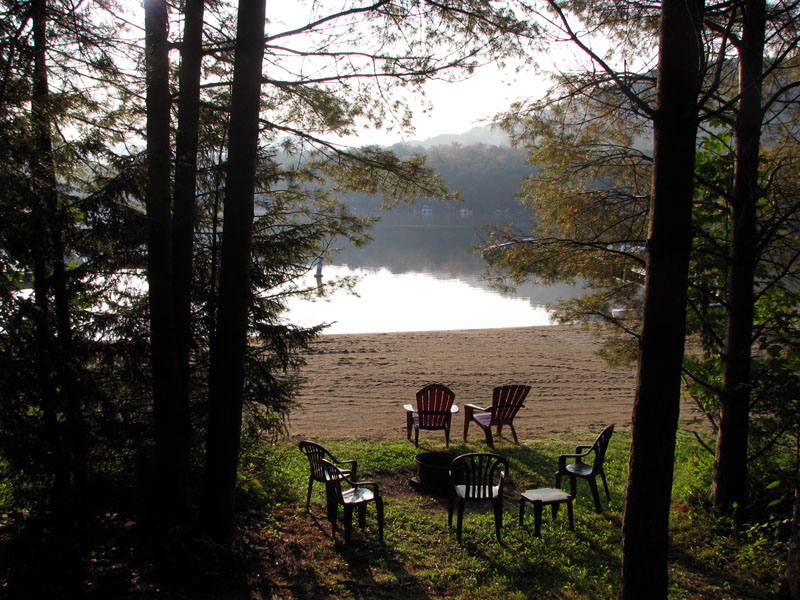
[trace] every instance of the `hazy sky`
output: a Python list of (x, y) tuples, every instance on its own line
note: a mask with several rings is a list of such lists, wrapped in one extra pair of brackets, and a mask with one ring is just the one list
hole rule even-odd
[(387, 145), (403, 141), (427, 139), (442, 134), (460, 134), (476, 126), (488, 124), (496, 114), (506, 109), (515, 101), (540, 96), (545, 90), (546, 84), (542, 78), (530, 73), (515, 73), (510, 69), (505, 73), (493, 64), (478, 68), (469, 79), (453, 83), (433, 81), (426, 84), (426, 98), (434, 107), (426, 113), (422, 113), (422, 100), (415, 111), (414, 126), (416, 130), (411, 136), (398, 133), (365, 132), (357, 138), (359, 142)]
[[(510, 68), (504, 73), (493, 64), (478, 68), (472, 76), (463, 81), (452, 83), (441, 81), (432, 81), (426, 84), (426, 101), (434, 107), (424, 113), (425, 103), (421, 97), (416, 104), (413, 97), (408, 99), (415, 115), (414, 122), (415, 132), (409, 135), (398, 132), (364, 131), (353, 139), (341, 140), (356, 145), (369, 144), (388, 145), (402, 141), (421, 140), (443, 134), (460, 134), (478, 125), (486, 125), (493, 116), (509, 107), (513, 101), (541, 95), (546, 85), (540, 77), (535, 77), (532, 72), (522, 75), (516, 74)], [(267, 25), (267, 30), (284, 27), (290, 30), (300, 26), (319, 15), (313, 15), (312, 3), (295, 0), (290, 2), (285, 1), (268, 3), (268, 19), (272, 20), (272, 25)], [(341, 8), (334, 2), (334, 8)]]
[[(476, 126), (488, 124), (496, 114), (505, 110), (513, 101), (541, 96), (546, 86), (542, 78), (534, 75), (531, 67), (530, 72), (516, 73), (510, 68), (504, 73), (494, 64), (478, 67), (472, 76), (462, 81), (451, 83), (435, 80), (426, 84), (426, 98), (407, 98), (415, 115), (413, 122), (415, 131), (409, 134), (396, 131), (363, 131), (353, 138), (327, 139), (351, 145), (364, 145), (368, 144), (389, 145), (404, 141), (421, 140), (444, 134), (461, 134)], [(267, 32), (291, 29), (305, 24), (311, 16), (311, 1), (283, 0), (279, 2), (268, 2), (268, 19)], [(131, 22), (142, 25), (144, 21), (141, 0), (131, 0), (126, 4)], [(423, 109), (428, 104), (433, 105), (426, 113)]]

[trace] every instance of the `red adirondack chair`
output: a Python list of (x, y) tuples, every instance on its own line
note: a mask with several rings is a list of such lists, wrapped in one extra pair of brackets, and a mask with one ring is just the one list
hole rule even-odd
[(523, 404), (531, 388), (529, 385), (504, 385), (494, 387), (492, 405), (484, 408), (471, 404), (465, 404), (464, 439), (466, 441), (470, 422), (473, 421), (483, 429), (489, 447), (494, 449), (491, 427), (496, 426), (498, 437), (504, 425), (508, 425), (511, 429), (515, 443), (519, 443), (516, 431), (513, 424), (513, 420)]
[(454, 404), (455, 394), (446, 386), (442, 384), (429, 384), (421, 389), (416, 393), (417, 409), (409, 404), (404, 405), (407, 418), (407, 437), (410, 441), (412, 428), (415, 433), (415, 445), (418, 446), (419, 430), (444, 430), (446, 439), (446, 446), (449, 447), (450, 426), (452, 414), (458, 413), (458, 406)]

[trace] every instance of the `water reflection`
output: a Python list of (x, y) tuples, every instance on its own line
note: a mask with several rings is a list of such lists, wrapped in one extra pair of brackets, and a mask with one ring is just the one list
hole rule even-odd
[(332, 323), (325, 333), (364, 333), (510, 327), (545, 325), (551, 323), (545, 307), (532, 305), (530, 298), (518, 297), (505, 297), (480, 287), (475, 280), (437, 277), (432, 274), (411, 272), (395, 274), (386, 269), (353, 269), (343, 266), (325, 266), (324, 277), (355, 275), (361, 277), (356, 289), (358, 297), (339, 290), (329, 300), (293, 301), (287, 316), (290, 322), (307, 326), (324, 322)]
[(470, 250), (482, 242), (486, 225), (508, 219), (522, 223), (519, 227), (529, 231), (530, 225), (524, 215), (517, 215), (513, 218), (506, 214), (477, 216), (473, 214), (461, 217), (458, 205), (445, 205), (445, 209), (437, 206), (433, 215), (422, 215), (423, 207), (401, 207), (379, 215), (381, 219), (372, 229), (373, 241), (362, 248), (345, 247), (333, 258), (336, 264), (375, 269), (385, 268), (394, 273), (416, 272), (439, 273), (455, 276), (465, 274), (478, 276), (486, 266), (479, 254)]
[[(543, 305), (578, 294), (577, 287), (523, 285), (511, 296), (504, 296), (493, 290), (480, 278), (485, 266), (479, 255), (470, 250), (481, 242), (482, 224), (479, 219), (445, 215), (437, 219), (410, 212), (403, 214), (391, 214), (375, 226), (371, 243), (361, 249), (346, 248), (335, 255), (335, 264), (323, 265), (321, 276), (324, 280), (345, 275), (358, 275), (361, 279), (356, 288), (357, 296), (341, 291), (328, 300), (292, 302), (287, 316), (290, 322), (308, 326), (323, 323), (332, 323), (325, 333), (358, 333), (516, 327), (550, 324), (549, 315)], [(310, 286), (320, 281), (316, 267), (308, 274)]]

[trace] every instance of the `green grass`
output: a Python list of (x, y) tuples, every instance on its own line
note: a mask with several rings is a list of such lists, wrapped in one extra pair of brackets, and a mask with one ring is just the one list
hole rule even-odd
[[(612, 499), (602, 513), (595, 513), (588, 485), (579, 479), (575, 511), (575, 532), (568, 531), (565, 509), (554, 522), (549, 511), (544, 512), (541, 539), (533, 536), (533, 510), (526, 510), (526, 524), (518, 526), (518, 493), (532, 487), (553, 487), (558, 454), (574, 451), (575, 442), (591, 443), (593, 433), (560, 435), (544, 440), (528, 440), (517, 446), (500, 441), (496, 450), (510, 461), (511, 471), (504, 504), (503, 545), (496, 543), (491, 509), (468, 505), (461, 545), (447, 523), (447, 498), (417, 492), (407, 481), (414, 475), (414, 456), (421, 451), (445, 449), (431, 433), (419, 450), (407, 441), (365, 441), (319, 440), (340, 459), (358, 459), (360, 480), (379, 481), (386, 504), (385, 543), (378, 542), (374, 511), (370, 507), (364, 533), (355, 526), (351, 545), (342, 544), (341, 528), (335, 541), (325, 518), (323, 489), (315, 487), (310, 514), (304, 508), (309, 465), (294, 443), (283, 443), (252, 454), (242, 481), (265, 502), (253, 504), (247, 522), (251, 571), (261, 571), (251, 582), (263, 597), (292, 598), (532, 598), (597, 599), (618, 597), (621, 567), (621, 525), (630, 431), (623, 430), (614, 433), (607, 456), (606, 468)], [(670, 564), (671, 598), (767, 598), (776, 592), (786, 553), (785, 544), (776, 540), (776, 528), (735, 525), (708, 513), (704, 499), (710, 482), (710, 460), (689, 435), (680, 437), (676, 460)], [(469, 444), (451, 444), (451, 453), (487, 451), (482, 439)]]
[[(527, 509), (525, 525), (518, 526), (519, 493), (531, 487), (553, 487), (558, 456), (592, 440), (596, 432), (562, 434), (524, 441), (518, 446), (499, 439), (496, 450), (511, 462), (504, 503), (503, 544), (495, 540), (493, 517), (489, 506), (467, 506), (461, 544), (447, 524), (448, 497), (418, 491), (411, 484), (417, 452), (445, 449), (441, 435), (427, 434), (419, 450), (407, 441), (364, 441), (317, 439), (341, 459), (357, 459), (360, 479), (378, 481), (386, 504), (385, 540), (379, 542), (374, 507), (368, 510), (366, 531), (354, 527), (352, 544), (343, 544), (341, 526), (334, 540), (325, 516), (323, 487), (316, 483), (310, 513), (305, 508), (309, 464), (294, 440), (250, 449), (241, 463), (238, 534), (235, 548), (219, 547), (191, 528), (159, 532), (153, 545), (153, 530), (136, 510), (135, 487), (108, 487), (103, 501), (78, 528), (52, 529), (46, 516), (13, 507), (8, 485), (0, 485), (0, 499), (9, 510), (0, 510), (0, 556), (9, 557), (9, 567), (0, 573), (0, 597), (165, 598), (203, 600), (266, 598), (279, 600), (320, 599), (520, 599), (537, 598), (604, 600), (618, 597), (621, 572), (621, 532), (630, 432), (623, 428), (613, 435), (605, 462), (612, 498), (601, 514), (595, 512), (587, 483), (579, 480), (575, 509), (575, 531), (569, 531), (563, 508), (555, 520), (544, 510), (541, 539), (533, 536), (533, 510)], [(671, 600), (767, 599), (775, 597), (787, 554), (785, 515), (768, 513), (778, 508), (766, 504), (762, 523), (738, 523), (716, 516), (708, 506), (712, 459), (689, 434), (678, 436), (671, 522), (669, 577)], [(450, 452), (487, 451), (482, 438), (467, 444), (453, 443)]]

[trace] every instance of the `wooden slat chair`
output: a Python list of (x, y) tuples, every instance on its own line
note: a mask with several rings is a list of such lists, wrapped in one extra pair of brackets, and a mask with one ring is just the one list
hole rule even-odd
[(469, 453), (457, 457), (452, 461), (450, 470), (451, 484), (451, 491), (448, 514), (448, 526), (452, 528), (453, 511), (456, 503), (458, 504), (457, 526), (457, 540), (461, 542), (463, 515), (465, 503), (469, 501), (487, 501), (492, 503), (495, 523), (495, 531), (498, 542), (501, 542), (502, 511), (504, 480), (506, 475), (509, 471), (509, 464), (507, 460), (499, 455), (487, 453)]
[[(306, 510), (309, 511), (313, 482), (317, 481), (326, 484), (326, 490), (327, 504), (330, 505), (332, 491), (328, 485), (331, 481), (346, 477), (357, 478), (357, 462), (353, 460), (339, 461), (327, 450), (321, 445), (311, 441), (305, 440), (299, 442), (298, 447), (305, 454), (309, 461), (310, 473), (308, 486)], [(336, 466), (336, 471), (324, 467), (323, 460)], [(347, 469), (337, 465), (346, 465)]]
[(419, 433), (420, 429), (427, 430), (445, 430), (446, 446), (449, 447), (450, 428), (452, 415), (458, 412), (458, 407), (454, 403), (455, 393), (443, 384), (430, 384), (420, 389), (416, 394), (416, 409), (410, 404), (404, 405), (407, 418), (407, 437), (410, 441), (412, 428), (415, 433), (415, 446), (418, 446)]
[(519, 444), (517, 434), (513, 424), (514, 419), (520, 409), (524, 406), (524, 402), (532, 386), (527, 385), (504, 385), (495, 387), (493, 391), (492, 405), (484, 408), (471, 404), (465, 404), (465, 416), (463, 436), (466, 442), (470, 422), (474, 421), (484, 432), (487, 444), (490, 448), (494, 448), (493, 439), (491, 428), (496, 425), (498, 437), (500, 436), (504, 425), (508, 425), (511, 429), (515, 443)]
[[(578, 445), (574, 454), (562, 454), (559, 458), (559, 466), (556, 475), (556, 488), (560, 487), (561, 476), (568, 476), (570, 480), (570, 493), (574, 499), (576, 495), (576, 478), (580, 477), (586, 479), (590, 487), (597, 513), (602, 511), (598, 488), (595, 477), (600, 474), (607, 498), (610, 503), (610, 496), (603, 465), (608, 445), (614, 429), (614, 424), (606, 426), (591, 445)], [(569, 459), (575, 462), (568, 463)]]

